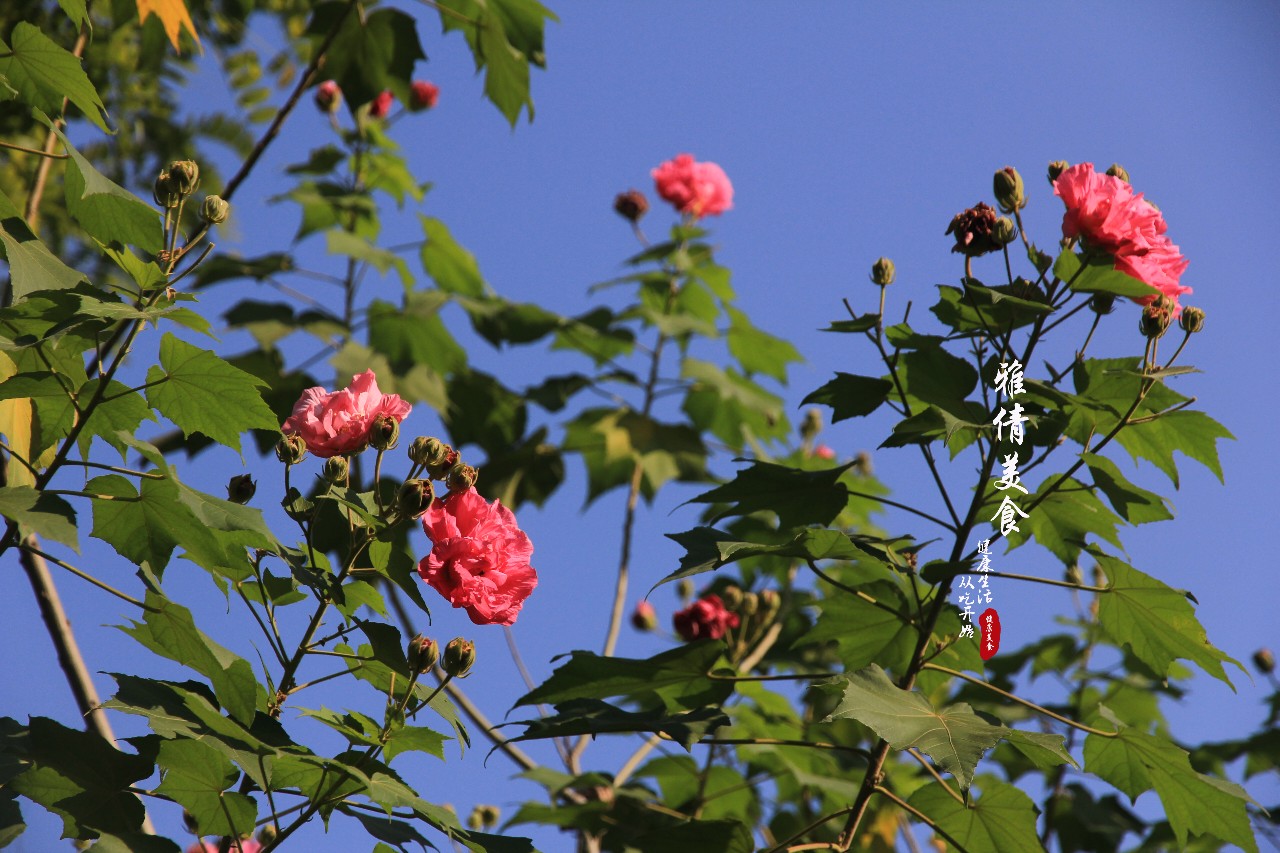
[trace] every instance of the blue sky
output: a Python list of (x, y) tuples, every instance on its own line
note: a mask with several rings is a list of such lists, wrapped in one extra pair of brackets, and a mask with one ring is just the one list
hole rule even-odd
[[(587, 286), (616, 275), (635, 240), (610, 208), (614, 193), (635, 186), (652, 195), (649, 169), (681, 151), (721, 164), (735, 185), (735, 210), (709, 223), (742, 305), (760, 326), (795, 343), (807, 360), (791, 372), (790, 407), (838, 370), (875, 374), (872, 352), (850, 336), (816, 334), (851, 301), (861, 311), (875, 309), (868, 268), (882, 254), (897, 262), (890, 314), (910, 300), (920, 329), (938, 283), (957, 280), (962, 268), (943, 232), (953, 213), (990, 196), (991, 173), (1006, 164), (1022, 170), (1031, 198), (1026, 221), (1033, 240), (1052, 247), (1063, 209), (1042, 176), (1050, 159), (1124, 164), (1137, 188), (1163, 209), (1173, 239), (1192, 263), (1184, 278), (1209, 318), (1182, 360), (1205, 371), (1176, 381), (1237, 438), (1219, 445), (1226, 484), (1180, 456), (1180, 491), (1147, 465), (1133, 479), (1173, 498), (1177, 519), (1124, 533), (1132, 564), (1196, 595), (1211, 641), (1244, 663), (1259, 646), (1280, 646), (1274, 614), (1274, 549), (1267, 539), (1278, 473), (1272, 438), (1274, 380), (1265, 359), (1277, 308), (1269, 250), (1279, 232), (1280, 171), (1274, 163), (1280, 118), (1270, 103), (1277, 81), (1280, 10), (1264, 2), (1207, 7), (1193, 3), (960, 5), (700, 3), (594, 4), (554, 4), (561, 21), (548, 27), (548, 72), (533, 75), (537, 119), (512, 131), (481, 94), (460, 36), (440, 37), (434, 16), (415, 4), (429, 61), (420, 73), (441, 86), (440, 105), (429, 114), (403, 117), (393, 132), (422, 178), (435, 184), (420, 210), (445, 220), (499, 293), (571, 314), (593, 305)], [(623, 496), (615, 491), (582, 513), (583, 477), (573, 465), (569, 482), (548, 512), (523, 511), (519, 519), (534, 541), (540, 585), (513, 632), (536, 679), (550, 672), (552, 654), (601, 645), (616, 557)], [(24, 653), (0, 656), (0, 715), (45, 714), (72, 724), (76, 714), (23, 584), (1, 604), (0, 642)], [(303, 107), (236, 200), (236, 224), (219, 247), (254, 255), (289, 243), (297, 211), (262, 201), (286, 187), (282, 170), (327, 131), (322, 118)], [(464, 816), (477, 802), (496, 802), (508, 814), (536, 788), (508, 778), (510, 765), (478, 744), (462, 762), (425, 760), (406, 771), (429, 799), (452, 802)], [(1174, 734), (1192, 741), (1246, 734), (1263, 720), (1264, 685), (1233, 673), (1237, 693), (1200, 672), (1184, 702), (1168, 709)], [(439, 607), (431, 633), (442, 641), (459, 633), (476, 639), (481, 662), (466, 688), (497, 719), (523, 691), (498, 628), (475, 629), (461, 612)], [(875, 449), (889, 429), (884, 422), (856, 420), (829, 427), (822, 439), (845, 457), (866, 449), (896, 497), (934, 501), (917, 453)], [(639, 524), (632, 601), (673, 568), (680, 552), (662, 536), (697, 525), (697, 509), (679, 506), (692, 492), (665, 491)], [(113, 601), (65, 576), (60, 585), (93, 671), (118, 667), (118, 655), (135, 657), (131, 641), (101, 623), (120, 623)], [(1007, 644), (1017, 646), (1071, 610), (1068, 598), (1001, 580), (995, 590)], [(255, 660), (249, 637), (220, 634), (224, 604), (203, 575), (179, 563), (166, 580), (220, 639)], [(475, 350), (473, 360), (514, 387), (580, 365), (569, 356)], [(1139, 353), (1135, 308), (1125, 305), (1104, 325), (1092, 354), (1114, 356)], [(1049, 554), (1025, 549), (996, 559), (996, 568), (1057, 577), (1061, 569)], [(26, 808), (32, 826), (12, 850), (50, 850), (57, 823)], [(241, 461), (231, 451), (212, 451), (198, 463), (212, 492)], [(313, 850), (365, 849), (363, 834), (337, 823), (329, 840), (308, 829)], [(410, 208), (383, 229), (386, 244), (417, 239), (416, 215)], [(596, 744), (590, 766), (613, 770), (631, 747)], [(622, 654), (645, 657), (661, 647), (651, 639), (624, 632)], [(409, 436), (442, 429), (424, 405), (404, 425)], [(656, 199), (645, 228), (653, 236), (673, 219)], [(1280, 785), (1259, 779), (1250, 792), (1263, 803), (1277, 801)], [(105, 575), (124, 581), (130, 570), (99, 549)], [(665, 587), (652, 598), (666, 622), (676, 602)], [(544, 850), (568, 849), (566, 837), (538, 831)], [(210, 99), (225, 99), (215, 74), (199, 83)], [(274, 464), (249, 462), (262, 481), (275, 476)], [(978, 260), (976, 275), (998, 277), (995, 261)], [(554, 752), (534, 746), (530, 753), (554, 765)], [(224, 295), (210, 293), (206, 306), (220, 312)], [(148, 661), (136, 661), (150, 673), (174, 674)], [(121, 734), (142, 733), (124, 719)]]

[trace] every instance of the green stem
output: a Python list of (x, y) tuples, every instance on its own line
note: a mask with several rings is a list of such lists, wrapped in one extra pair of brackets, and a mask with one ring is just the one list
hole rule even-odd
[(924, 663), (921, 668), (940, 672), (956, 677), (987, 689), (1023, 706), (1084, 732), (1109, 738), (1118, 737), (1118, 732), (1101, 730), (1077, 722), (1037, 704), (1008, 692), (987, 681), (969, 675), (965, 673), (932, 663)]
[(19, 548), (63, 568), (103, 590), (145, 611), (153, 612), (154, 608), (81, 570), (28, 544), (21, 544)]
[(947, 841), (961, 853), (968, 853), (967, 849), (957, 841), (930, 818), (897, 796), (881, 785), (876, 785), (874, 790), (911, 814), (931, 828), (934, 832)]

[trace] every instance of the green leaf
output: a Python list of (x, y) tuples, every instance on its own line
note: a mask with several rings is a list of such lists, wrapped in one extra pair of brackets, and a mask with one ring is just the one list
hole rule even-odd
[(723, 652), (723, 645), (720, 641), (703, 640), (681, 646), (648, 659), (630, 659), (600, 656), (590, 652), (573, 651), (568, 662), (558, 667), (548, 679), (516, 702), (516, 706), (544, 703), (556, 704), (577, 699), (604, 699), (615, 696), (642, 697), (657, 692), (667, 710), (688, 710), (720, 702), (732, 692), (732, 682), (714, 682), (708, 677)]
[(687, 393), (682, 408), (697, 428), (709, 431), (736, 451), (741, 451), (763, 440), (784, 440), (790, 433), (790, 427), (783, 412), (782, 400), (731, 368), (723, 369), (711, 363), (687, 357), (683, 360), (682, 375), (695, 381)]
[(406, 289), (411, 288), (414, 283), (414, 278), (405, 261), (392, 251), (380, 248), (364, 237), (342, 230), (331, 230), (326, 233), (327, 250), (329, 254), (340, 255), (371, 265), (384, 275), (392, 268), (396, 271)]
[[(1017, 547), (1033, 537), (1067, 565), (1074, 564), (1087, 544), (1088, 535), (1093, 534), (1117, 547), (1122, 547), (1117, 531), (1118, 517), (1079, 481), (1069, 478), (1038, 505), (1026, 512), (1029, 517), (1014, 516), (1019, 532), (1009, 536), (1011, 547)], [(1048, 477), (1034, 494), (1027, 496), (1013, 490), (994, 493), (982, 514), (982, 518), (999, 526), (998, 505), (1001, 498), (1008, 495), (1015, 505), (1028, 506), (1041, 492), (1057, 482), (1057, 477)]]
[(1081, 258), (1073, 252), (1063, 250), (1054, 263), (1053, 272), (1058, 279), (1069, 283), (1073, 291), (1091, 293), (1106, 293), (1133, 298), (1139, 298), (1161, 295), (1159, 290), (1115, 269), (1113, 260), (1105, 259), (1090, 262), (1081, 271)]
[(188, 610), (153, 591), (148, 591), (145, 600), (148, 609), (140, 622), (135, 621), (119, 629), (156, 654), (185, 665), (209, 678), (219, 701), (233, 719), (247, 726), (253, 720), (257, 703), (259, 687), (248, 662), (219, 645), (197, 628)]
[(371, 12), (346, 14), (349, 7), (343, 2), (326, 2), (316, 6), (306, 33), (319, 43), (333, 30), (341, 18), (342, 22), (325, 56), (324, 76), (338, 83), (351, 111), (373, 100), (384, 88), (393, 91), (402, 102), (407, 102), (415, 63), (426, 57), (421, 48), (414, 18), (403, 11), (392, 9), (379, 9)]
[(121, 247), (133, 244), (148, 253), (158, 252), (163, 246), (161, 220), (156, 210), (103, 175), (74, 148), (63, 133), (55, 129), (70, 155), (64, 182), (64, 188), (67, 211), (88, 234), (102, 244)]
[(892, 683), (880, 667), (874, 664), (859, 671), (834, 678), (817, 686), (824, 692), (839, 695), (839, 702), (827, 720), (853, 718), (868, 726), (896, 749), (916, 748), (932, 757), (943, 769), (954, 775), (961, 789), (966, 791), (971, 784), (974, 770), (982, 755), (1004, 737), (1005, 727), (993, 724), (976, 715), (968, 704), (960, 703), (937, 710), (919, 693), (902, 690)]
[(1105, 457), (1091, 453), (1082, 453), (1081, 457), (1089, 468), (1095, 485), (1104, 493), (1117, 513), (1132, 524), (1139, 524), (1170, 519), (1174, 516), (1163, 497), (1135, 485), (1125, 478), (1114, 463)]
[(551, 12), (535, 0), (492, 0), (482, 3), (471, 0), (448, 0), (440, 4), (441, 22), (445, 31), (462, 30), (474, 56), (477, 71), (485, 69), (484, 92), (514, 127), (522, 110), (528, 108), (530, 122), (533, 117), (533, 103), (530, 93), (529, 64), (544, 66), (543, 33), (546, 18), (556, 19)]
[[(1021, 853), (1043, 849), (1036, 832), (1038, 810), (1032, 800), (1017, 788), (990, 776), (984, 776), (979, 780), (983, 795), (969, 804), (958, 803), (938, 782), (931, 782), (914, 793), (907, 802), (936, 823), (969, 853)], [(949, 844), (948, 851), (957, 849)]]
[(730, 722), (728, 716), (718, 708), (706, 707), (674, 714), (659, 710), (629, 712), (597, 699), (574, 699), (555, 705), (556, 714), (538, 719), (510, 723), (525, 726), (525, 732), (512, 741), (533, 740), (581, 735), (595, 735), (611, 733), (662, 733), (689, 749), (694, 743)]
[(1008, 728), (1005, 733), (1004, 739), (1030, 760), (1041, 770), (1051, 770), (1063, 764), (1070, 764), (1074, 767), (1079, 767), (1075, 760), (1065, 748), (1065, 739), (1063, 735), (1041, 732), (1031, 732), (1023, 730)]
[(199, 349), (166, 332), (160, 346), (160, 365), (151, 367), (147, 375), (148, 383), (154, 383), (146, 392), (149, 404), (168, 418), (187, 435), (199, 432), (220, 443), (240, 451), (240, 434), (249, 429), (279, 431), (279, 423), (257, 389), (267, 383), (229, 364), (212, 352)]
[(837, 372), (836, 377), (804, 398), (801, 405), (816, 403), (827, 405), (833, 409), (832, 423), (855, 417), (869, 415), (885, 402), (894, 385), (888, 380)]
[(480, 272), (474, 256), (455, 241), (446, 225), (438, 219), (420, 215), (425, 241), (421, 250), (421, 262), (424, 269), (440, 289), (447, 292), (478, 298), (486, 296), (489, 289)]
[(734, 820), (692, 820), (687, 822), (648, 832), (630, 841), (631, 847), (641, 853), (705, 853), (710, 850), (719, 853), (751, 853), (755, 848), (750, 829), (741, 822)]
[(425, 364), (439, 374), (450, 374), (465, 367), (467, 359), (466, 352), (456, 341), (439, 315), (439, 310), (446, 303), (440, 291), (416, 292), (407, 293), (403, 306), (397, 306), (378, 300), (372, 302), (367, 311), (369, 323), (369, 342), (373, 350), (386, 356), (392, 367), (399, 373), (408, 371), (414, 364)]
[(36, 533), (48, 539), (68, 545), (79, 552), (75, 510), (59, 496), (42, 492), (26, 486), (9, 487), (0, 487), (0, 515), (17, 521), (22, 528)]
[(729, 507), (720, 511), (709, 520), (713, 522), (731, 515), (747, 515), (761, 510), (777, 513), (781, 529), (811, 524), (829, 524), (848, 505), (849, 489), (838, 479), (853, 463), (820, 471), (804, 471), (786, 466), (763, 462), (755, 462), (748, 468), (737, 472), (735, 479), (689, 500), (695, 503), (729, 503)]
[(160, 745), (158, 760), (162, 773), (156, 792), (170, 797), (185, 808), (195, 820), (200, 834), (240, 837), (251, 833), (256, 819), (256, 804), (247, 795), (226, 790), (235, 784), (240, 775), (238, 770), (214, 748), (198, 741), (186, 740), (165, 740)]
[(86, 280), (86, 276), (63, 263), (27, 226), (21, 212), (4, 193), (0, 190), (0, 242), (4, 250), (3, 255), (8, 261), (14, 303), (20, 302), (34, 292), (69, 289)]
[(709, 527), (703, 526), (682, 533), (666, 535), (687, 549), (678, 570), (664, 578), (655, 586), (716, 569), (735, 561), (755, 556), (767, 555), (816, 560), (829, 559), (848, 560), (860, 558), (868, 550), (856, 544), (850, 536), (840, 531), (827, 529), (802, 529), (790, 540), (781, 544), (764, 544), (740, 540), (731, 534)]
[(1186, 846), (1188, 835), (1206, 834), (1256, 853), (1257, 848), (1245, 806), (1249, 796), (1236, 785), (1198, 773), (1191, 766), (1188, 753), (1164, 737), (1144, 733), (1138, 729), (1121, 727), (1117, 736), (1109, 738), (1090, 733), (1084, 744), (1085, 769), (1117, 787), (1134, 800), (1142, 793), (1154, 787), (1181, 846)]
[(1135, 458), (1146, 458), (1167, 475), (1177, 488), (1180, 484), (1173, 457), (1175, 450), (1199, 462), (1213, 472), (1220, 482), (1224, 481), (1215, 441), (1221, 438), (1234, 439), (1233, 435), (1221, 424), (1202, 412), (1182, 410), (1161, 415), (1153, 420), (1127, 426), (1117, 435), (1115, 440)]
[(1030, 291), (1024, 280), (1018, 279), (1019, 284), (986, 287), (971, 279), (964, 279), (964, 290), (944, 285), (939, 285), (940, 301), (930, 309), (944, 324), (961, 333), (976, 332), (1001, 334), (1033, 322), (1039, 316), (1049, 313), (1051, 309), (1049, 305), (1023, 297)]
[(517, 443), (524, 434), (527, 422), (527, 407), (522, 397), (504, 386), (494, 376), (475, 370), (467, 370), (457, 373), (448, 384), (449, 405), (445, 419), (453, 445), (460, 448), (469, 443), (475, 443), (485, 450), (488, 455), (494, 455)]
[[(93, 410), (92, 417), (88, 419), (78, 439), (78, 447), (87, 458), (93, 437), (99, 437), (121, 454), (122, 459), (126, 458), (127, 446), (119, 439), (119, 433), (134, 434), (143, 420), (155, 421), (154, 415), (141, 394), (131, 391), (121, 383), (111, 379), (103, 393), (104, 402), (100, 402)], [(100, 377), (88, 381), (80, 390), (79, 395), (82, 400), (94, 398), (101, 381)]]
[(786, 382), (786, 365), (791, 362), (798, 362), (804, 360), (795, 346), (787, 341), (764, 332), (753, 325), (745, 313), (730, 306), (727, 311), (731, 321), (727, 337), (727, 343), (730, 354), (737, 360), (746, 374), (763, 373), (782, 383)]
[(612, 488), (629, 483), (638, 462), (642, 470), (641, 495), (651, 501), (658, 489), (671, 480), (696, 481), (705, 479), (706, 450), (697, 431), (683, 424), (664, 424), (635, 411), (596, 408), (583, 411), (575, 420), (566, 425), (565, 451), (582, 453), (588, 475), (588, 502)]
[(861, 590), (895, 612), (872, 604), (860, 597), (843, 594), (823, 599), (820, 613), (814, 627), (796, 639), (793, 648), (815, 643), (834, 641), (838, 644), (840, 659), (847, 671), (860, 670), (874, 663), (895, 671), (903, 671), (914, 650), (918, 635), (905, 599), (893, 583), (885, 580), (858, 586)]
[(38, 27), (21, 20), (13, 28), (8, 47), (0, 40), (0, 76), (15, 90), (22, 101), (50, 116), (61, 116), (64, 97), (76, 106), (88, 119), (105, 132), (110, 132), (105, 120), (105, 108), (95, 88), (81, 66), (80, 60), (42, 33)]
[(1240, 663), (1211, 644), (1203, 627), (1196, 618), (1185, 592), (1176, 590), (1112, 557), (1090, 550), (1110, 581), (1108, 591), (1099, 598), (1099, 619), (1105, 631), (1117, 644), (1129, 646), (1137, 657), (1162, 676), (1167, 676), (1174, 660), (1185, 659), (1194, 662), (1212, 676), (1232, 686), (1222, 664), (1229, 661), (1244, 671)]

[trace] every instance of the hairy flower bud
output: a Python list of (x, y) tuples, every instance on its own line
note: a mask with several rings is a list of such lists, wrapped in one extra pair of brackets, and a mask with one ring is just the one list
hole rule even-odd
[(1261, 648), (1256, 651), (1253, 656), (1253, 661), (1258, 670), (1264, 674), (1271, 674), (1275, 668), (1275, 659), (1271, 650), (1267, 648)]
[(437, 461), (428, 463), (426, 469), (429, 476), (436, 480), (445, 480), (450, 470), (459, 462), (459, 453), (447, 444), (443, 444), (441, 453), (437, 457)]
[(647, 199), (641, 192), (633, 188), (624, 193), (620, 193), (615, 197), (614, 210), (621, 216), (634, 224), (644, 216), (649, 207)]
[(203, 201), (200, 213), (203, 220), (211, 224), (222, 224), (229, 216), (229, 203), (217, 195), (208, 195)]
[(418, 436), (411, 443), (408, 450), (409, 457), (414, 463), (425, 467), (440, 464), (446, 456), (448, 451), (448, 446), (435, 437)]
[(432, 639), (418, 633), (410, 642), (407, 651), (408, 662), (412, 670), (420, 674), (424, 674), (430, 671), (439, 658), (439, 651), (437, 643)]
[(397, 503), (398, 508), (402, 515), (412, 518), (417, 518), (429, 509), (434, 498), (434, 490), (430, 480), (422, 479), (411, 479), (403, 483), (398, 492)]
[(307, 447), (303, 438), (295, 434), (287, 434), (276, 444), (275, 451), (278, 460), (287, 465), (297, 464), (307, 455)]
[(153, 197), (156, 204), (163, 209), (177, 208), (181, 198), (167, 170), (162, 170), (158, 175), (153, 186)]
[(631, 617), (631, 624), (637, 631), (652, 632), (657, 628), (658, 622), (655, 608), (648, 601), (642, 600), (637, 603)]
[(1139, 329), (1146, 338), (1158, 338), (1164, 335), (1171, 323), (1175, 303), (1167, 297), (1161, 296), (1145, 307), (1140, 317)]
[(441, 666), (447, 674), (458, 678), (465, 677), (470, 671), (475, 663), (476, 655), (474, 643), (459, 637), (452, 640), (446, 645), (441, 662)]
[(335, 484), (343, 483), (347, 481), (349, 473), (349, 462), (345, 456), (333, 456), (326, 460), (323, 470), (323, 478), (329, 482)]
[(1017, 233), (1013, 220), (1008, 217), (998, 217), (992, 231), (992, 236), (995, 241), (1003, 246), (1010, 244), (1016, 239)]
[(468, 819), (468, 826), (472, 829), (478, 831), (490, 829), (496, 826), (500, 817), (500, 811), (496, 805), (477, 805), (473, 810)]
[(1204, 321), (1205, 313), (1201, 308), (1191, 306), (1184, 308), (1179, 318), (1179, 325), (1182, 330), (1188, 333), (1193, 334), (1202, 330)]
[(1106, 293), (1094, 293), (1089, 300), (1089, 307), (1095, 313), (1101, 315), (1111, 314), (1114, 309), (1115, 295)]
[(1064, 160), (1051, 161), (1048, 167), (1048, 177), (1050, 184), (1054, 184), (1062, 173), (1070, 168), (1070, 163)]
[(720, 598), (726, 608), (730, 610), (737, 610), (743, 600), (743, 590), (734, 584), (726, 587), (721, 591)]
[(478, 472), (475, 467), (459, 462), (452, 467), (446, 475), (445, 480), (446, 487), (450, 493), (458, 493), (467, 491), (474, 486), (478, 479)]
[(175, 191), (182, 196), (190, 196), (199, 186), (199, 166), (194, 160), (183, 160), (171, 163), (168, 168), (168, 176)]
[(994, 196), (1001, 211), (1005, 213), (1012, 213), (1025, 207), (1027, 202), (1023, 180), (1017, 170), (1010, 166), (1006, 166), (994, 173), (993, 184)]
[(945, 233), (954, 235), (955, 243), (951, 251), (971, 257), (976, 257), (1000, 249), (1002, 244), (996, 241), (993, 233), (997, 219), (995, 210), (984, 203), (980, 203), (957, 214), (946, 229)]
[(1130, 176), (1126, 169), (1118, 163), (1114, 163), (1106, 170), (1106, 174), (1110, 176), (1115, 177), (1127, 183), (1130, 183)]
[(887, 286), (893, 283), (896, 276), (896, 272), (894, 264), (891, 260), (885, 257), (881, 257), (873, 264), (871, 274), (871, 281), (875, 284), (881, 286)]
[(249, 474), (242, 474), (231, 477), (227, 485), (228, 501), (239, 504), (246, 504), (256, 494), (256, 483)]
[(399, 422), (394, 418), (384, 413), (376, 416), (371, 423), (369, 431), (369, 444), (377, 450), (384, 451), (393, 449), (398, 445), (399, 429)]

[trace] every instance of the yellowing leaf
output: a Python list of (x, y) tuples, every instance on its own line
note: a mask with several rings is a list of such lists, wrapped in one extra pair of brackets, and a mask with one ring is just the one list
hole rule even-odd
[[(57, 450), (56, 446), (50, 447), (39, 459), (31, 460), (31, 434), (34, 416), (32, 402), (29, 398), (0, 399), (0, 434), (5, 436), (11, 449), (30, 461), (38, 469), (50, 464)], [(10, 454), (6, 474), (6, 482), (11, 486), (35, 486), (34, 474)], [(7, 354), (0, 352), (0, 382), (9, 378), (19, 371)]]
[(159, 18), (168, 37), (177, 52), (181, 52), (179, 37), (181, 29), (185, 27), (202, 51), (199, 38), (189, 13), (183, 0), (136, 0), (139, 20), (143, 24), (152, 13)]

